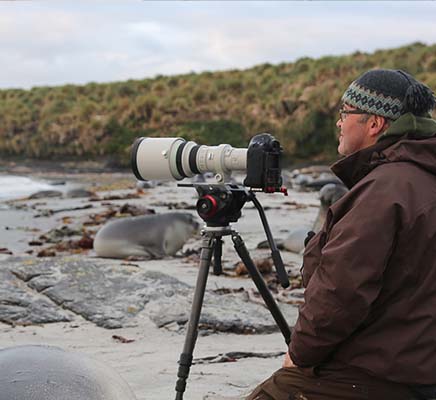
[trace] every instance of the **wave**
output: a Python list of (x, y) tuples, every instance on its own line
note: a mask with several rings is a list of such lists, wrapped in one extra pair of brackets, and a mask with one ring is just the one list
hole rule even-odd
[(33, 179), (27, 177), (10, 175), (0, 175), (0, 200), (8, 200), (27, 196), (35, 192), (42, 190), (52, 190), (55, 188), (53, 186), (46, 182)]

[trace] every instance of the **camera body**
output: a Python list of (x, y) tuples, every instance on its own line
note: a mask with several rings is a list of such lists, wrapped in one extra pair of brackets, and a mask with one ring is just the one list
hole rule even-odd
[(244, 181), (244, 186), (259, 189), (265, 192), (270, 193), (280, 191), (282, 186), (281, 167), (281, 159), (282, 149), (279, 142), (270, 134), (260, 134), (253, 137), (249, 144), (247, 155), (247, 175)]
[(247, 173), (243, 186), (269, 193), (282, 191), (281, 164), (282, 149), (279, 142), (270, 134), (265, 133), (256, 135), (252, 138), (247, 149), (243, 148), (234, 148), (226, 143), (218, 146), (211, 146), (199, 145), (191, 141), (187, 142), (182, 138), (155, 138), (143, 137), (136, 139), (132, 147), (131, 158), (132, 169), (138, 180), (179, 180), (199, 174), (210, 172), (214, 173), (217, 184), (225, 184), (229, 182), (232, 171), (242, 171)]

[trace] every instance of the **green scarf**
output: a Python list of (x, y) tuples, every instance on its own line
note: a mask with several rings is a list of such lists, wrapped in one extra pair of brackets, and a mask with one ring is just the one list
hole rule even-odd
[(436, 121), (432, 119), (430, 115), (423, 117), (416, 116), (411, 113), (406, 113), (393, 122), (390, 126), (378, 139), (378, 142), (386, 138), (390, 138), (396, 136), (400, 137), (406, 134), (413, 134), (413, 136), (422, 138), (436, 136)]

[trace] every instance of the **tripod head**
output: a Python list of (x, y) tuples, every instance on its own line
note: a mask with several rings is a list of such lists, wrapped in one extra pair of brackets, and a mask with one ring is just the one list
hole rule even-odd
[(219, 184), (203, 184), (179, 184), (179, 186), (194, 187), (197, 191), (199, 198), (196, 205), (197, 213), (205, 222), (208, 227), (226, 227), (231, 223), (237, 222), (241, 215), (241, 210), (250, 197), (249, 192), (245, 187), (239, 185), (227, 184), (223, 185)]
[(245, 187), (241, 185), (231, 184), (210, 184), (201, 183), (197, 184), (180, 184), (177, 186), (186, 187), (194, 187), (197, 191), (199, 198), (196, 205), (197, 213), (206, 222), (206, 227), (215, 228), (228, 228), (229, 224), (233, 222), (237, 222), (242, 215), (241, 211), (247, 201), (252, 201), (259, 213), (267, 238), (271, 250), (271, 254), (280, 284), (285, 288), (289, 286), (289, 280), (279, 251), (273, 238), (263, 207), (257, 199), (253, 190), (249, 190)]

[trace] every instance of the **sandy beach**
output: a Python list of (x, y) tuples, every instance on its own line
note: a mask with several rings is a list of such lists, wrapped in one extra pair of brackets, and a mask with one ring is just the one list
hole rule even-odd
[[(120, 210), (124, 204), (152, 209), (158, 214), (172, 210), (197, 214), (192, 207), (198, 198), (193, 188), (177, 188), (175, 182), (140, 191), (136, 190), (136, 181), (130, 172), (60, 174), (55, 172), (33, 171), (32, 176), (52, 181), (65, 181), (64, 185), (56, 186), (63, 196), (28, 200), (0, 201), (1, 256), (0, 261), (5, 268), (12, 259), (15, 264), (45, 259), (37, 256), (42, 250), (52, 251), (50, 260), (79, 260), (119, 271), (130, 268), (134, 273), (156, 271), (174, 278), (194, 289), (198, 268), (198, 259), (186, 256), (188, 250), (198, 250), (201, 242), (198, 236), (190, 239), (176, 257), (147, 261), (130, 261), (98, 258), (93, 250), (85, 247), (67, 248), (40, 239), (56, 229), (69, 229), (76, 233), (62, 241), (71, 245), (87, 237), (92, 238), (106, 220), (108, 210), (113, 210), (111, 218), (122, 217)], [(85, 353), (115, 369), (127, 382), (139, 400), (160, 400), (174, 398), (178, 359), (185, 339), (185, 330), (170, 324), (160, 328), (149, 317), (147, 306), (119, 329), (107, 329), (78, 314), (73, 315), (72, 321), (27, 325), (0, 323), (0, 348), (26, 344), (47, 344)], [(194, 353), (194, 360), (234, 352), (256, 353), (247, 357), (224, 362), (202, 361), (192, 366), (185, 396), (189, 400), (212, 399), (241, 399), (258, 383), (282, 365), (282, 357), (273, 354), (287, 350), (280, 332), (257, 334), (240, 334), (229, 332), (200, 331)], [(319, 201), (315, 192), (297, 192), (290, 190), (288, 198), (278, 194), (259, 194), (258, 198), (265, 208), (274, 237), (283, 238), (290, 229), (305, 225), (311, 225), (317, 214)], [(205, 299), (212, 295), (208, 291), (219, 289), (240, 289), (244, 294), (257, 292), (250, 278), (233, 274), (234, 266), (239, 260), (228, 237), (223, 248), (223, 268), (229, 274), (218, 276), (210, 274)], [(254, 260), (269, 257), (269, 250), (256, 249), (257, 244), (266, 239), (257, 211), (248, 203), (243, 210), (243, 215), (235, 227), (243, 238)], [(301, 262), (301, 255), (282, 250), (282, 257), (289, 275), (297, 277)], [(83, 188), (94, 193), (94, 197), (66, 198), (67, 188)], [(281, 303), (283, 309), (287, 308), (287, 315), (295, 315), (298, 305)], [(261, 353), (268, 353), (263, 359)], [(100, 281), (92, 284), (98, 286)]]

